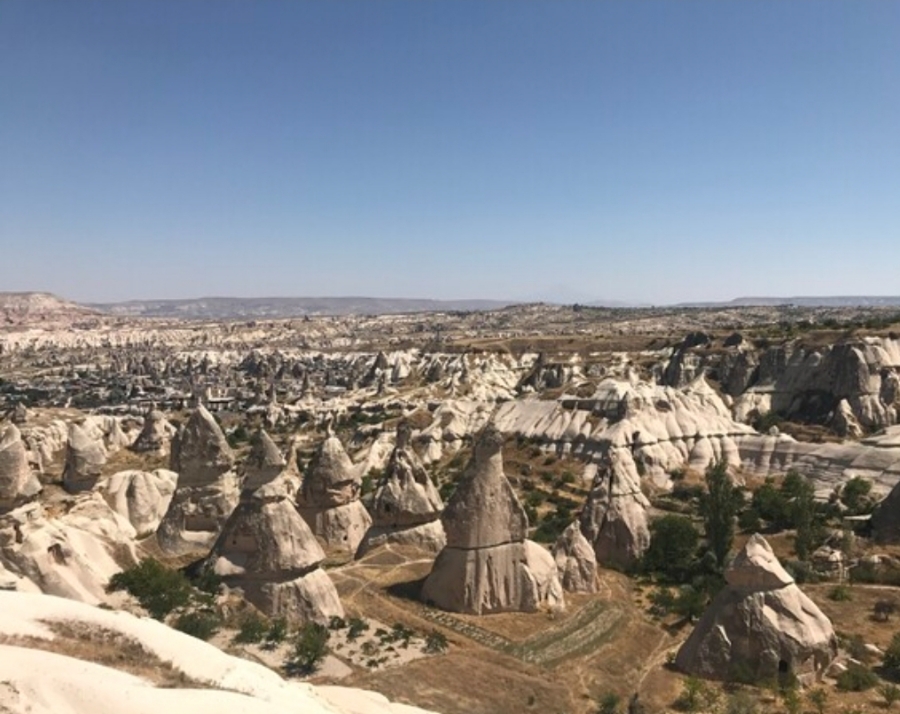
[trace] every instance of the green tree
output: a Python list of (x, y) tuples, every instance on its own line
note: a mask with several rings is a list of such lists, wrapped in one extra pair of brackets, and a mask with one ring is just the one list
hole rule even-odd
[(872, 485), (870, 481), (858, 476), (852, 478), (845, 483), (841, 491), (841, 501), (851, 515), (859, 515), (868, 512), (872, 504), (870, 496)]
[(291, 655), (287, 663), (288, 673), (311, 674), (328, 652), (328, 641), (330, 634), (325, 626), (315, 623), (308, 623), (302, 627), (295, 637), (293, 642)]
[(128, 570), (113, 575), (107, 588), (110, 591), (125, 590), (135, 597), (154, 619), (161, 620), (175, 609), (187, 606), (193, 598), (193, 589), (189, 581), (181, 572), (168, 568), (152, 558), (148, 558)]
[(801, 561), (806, 561), (816, 546), (821, 537), (821, 526), (817, 518), (815, 497), (813, 485), (806, 480), (802, 480), (796, 485), (796, 489), (791, 506), (793, 524), (797, 528), (794, 542), (796, 555)]
[(723, 460), (710, 464), (705, 473), (706, 491), (701, 498), (700, 509), (704, 522), (706, 536), (719, 568), (724, 568), (734, 540), (735, 518), (742, 504), (743, 497), (739, 490), (735, 488), (727, 471), (727, 461)]
[(682, 582), (687, 579), (693, 567), (700, 534), (689, 519), (683, 516), (668, 514), (650, 523), (651, 542), (642, 562), (646, 571), (658, 573), (669, 581)]

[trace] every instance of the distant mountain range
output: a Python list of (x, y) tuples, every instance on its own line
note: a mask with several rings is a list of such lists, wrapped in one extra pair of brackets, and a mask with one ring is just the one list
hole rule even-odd
[(673, 307), (691, 307), (695, 308), (722, 307), (783, 306), (839, 308), (843, 307), (900, 307), (900, 296), (799, 296), (795, 297), (744, 297), (722, 302), (697, 302), (677, 304)]
[(511, 305), (513, 301), (483, 300), (441, 300), (394, 298), (344, 297), (314, 298), (310, 297), (246, 298), (211, 297), (207, 298), (168, 300), (137, 300), (113, 303), (93, 303), (88, 306), (103, 313), (120, 316), (191, 319), (196, 320), (236, 319), (271, 319), (315, 315), (370, 315), (433, 312), (494, 310)]

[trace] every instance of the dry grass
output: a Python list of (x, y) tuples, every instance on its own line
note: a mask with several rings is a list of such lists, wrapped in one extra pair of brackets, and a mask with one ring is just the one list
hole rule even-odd
[(0, 635), (0, 644), (46, 651), (105, 666), (140, 677), (159, 687), (172, 688), (208, 688), (211, 684), (189, 677), (170, 663), (163, 661), (147, 650), (137, 641), (120, 633), (93, 625), (54, 621), (45, 623), (54, 632), (54, 639)]

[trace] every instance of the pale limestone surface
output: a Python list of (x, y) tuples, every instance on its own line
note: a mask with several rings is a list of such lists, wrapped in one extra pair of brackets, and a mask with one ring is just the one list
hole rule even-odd
[(32, 471), (29, 465), (27, 451), (19, 430), (14, 423), (9, 423), (4, 427), (0, 424), (0, 512), (11, 509), (17, 505), (38, 495), (41, 490), (41, 485), (37, 477)]
[(95, 490), (102, 494), (109, 505), (121, 516), (128, 520), (134, 528), (139, 539), (152, 535), (157, 529), (170, 504), (177, 486), (178, 476), (175, 472), (164, 469), (158, 469), (151, 472), (136, 470), (121, 471), (101, 479), (95, 486)]
[(564, 589), (569, 592), (595, 592), (597, 588), (597, 561), (593, 546), (583, 534), (578, 522), (574, 522), (567, 527), (556, 541), (552, 552), (557, 568), (559, 579)]

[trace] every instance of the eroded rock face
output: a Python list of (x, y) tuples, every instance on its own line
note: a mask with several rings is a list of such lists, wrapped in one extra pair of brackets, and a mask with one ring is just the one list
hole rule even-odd
[(473, 455), (442, 517), (448, 543), (440, 552), (422, 590), (422, 599), (446, 610), (476, 614), (507, 611), (534, 611), (540, 607), (563, 608), (564, 600), (553, 557), (540, 545), (525, 540), (528, 524), (526, 515), (504, 473), (501, 450), (502, 438), (494, 426), (488, 425), (478, 436)]
[(837, 654), (837, 641), (830, 621), (800, 589), (781, 566), (767, 542), (757, 534), (751, 538), (726, 571), (727, 585), (713, 601), (677, 654), (675, 664), (681, 671), (707, 678), (725, 680), (739, 676), (759, 681), (790, 673), (802, 678), (819, 679)]
[(588, 541), (592, 543), (598, 563), (611, 565), (624, 569), (631, 568), (649, 547), (650, 539), (646, 510), (649, 506), (649, 502), (640, 489), (640, 483), (632, 475), (636, 470), (628, 450), (616, 450), (610, 452), (600, 464), (585, 506), (581, 515), (581, 529)]
[(871, 516), (872, 536), (878, 543), (900, 543), (900, 483), (898, 483), (876, 507)]
[(373, 522), (357, 552), (357, 558), (376, 545), (391, 543), (413, 546), (434, 553), (439, 552), (445, 543), (443, 527), (439, 519), (443, 506), (442, 500), (428, 473), (410, 443), (411, 430), (407, 423), (398, 426), (397, 441), (374, 496), (372, 507)]
[(158, 469), (151, 472), (136, 470), (121, 471), (102, 479), (97, 483), (96, 488), (113, 510), (131, 523), (140, 539), (149, 536), (156, 531), (171, 502), (178, 480), (178, 473), (163, 469)]
[(218, 536), (223, 525), (238, 503), (240, 495), (240, 480), (232, 469), (235, 459), (224, 435), (212, 415), (201, 405), (192, 414), (184, 428), (178, 434), (172, 444), (171, 463), (178, 475), (178, 484), (167, 511), (157, 530), (157, 538), (161, 548), (171, 554), (207, 551)]
[(327, 548), (346, 550), (355, 553), (371, 523), (371, 518), (360, 499), (361, 479), (339, 439), (331, 433), (323, 442), (312, 459), (303, 479), (298, 506), (299, 512), (317, 537), (321, 539)]
[(0, 512), (10, 509), (36, 496), (41, 490), (41, 485), (38, 479), (29, 466), (27, 452), (19, 431), (15, 424), (10, 423), (4, 427), (0, 427)]
[(250, 452), (243, 466), (244, 481), (242, 485), (244, 490), (254, 490), (270, 482), (283, 471), (287, 464), (283, 455), (269, 435), (263, 428), (252, 435)]
[(169, 452), (172, 438), (175, 432), (174, 428), (168, 421), (162, 412), (152, 408), (146, 415), (140, 432), (129, 448), (136, 453), (154, 453), (162, 455)]
[(67, 491), (74, 492), (89, 490), (96, 484), (106, 463), (107, 454), (102, 440), (93, 439), (83, 426), (72, 423), (69, 428), (64, 470), (63, 475), (63, 486)]
[(582, 533), (580, 526), (577, 522), (573, 522), (565, 530), (558, 539), (553, 549), (553, 555), (562, 587), (569, 592), (596, 592), (597, 562), (593, 546)]
[(36, 591), (98, 605), (106, 600), (105, 587), (113, 574), (136, 563), (138, 558), (134, 548), (135, 532), (128, 522), (116, 514), (96, 492), (78, 495), (76, 502), (65, 514), (51, 519), (38, 502), (26, 504), (0, 517), (0, 572), (13, 576), (15, 589), (26, 591)]
[(226, 523), (207, 560), (209, 565), (229, 586), (242, 589), (246, 599), (270, 616), (283, 616), (303, 622), (313, 621), (325, 624), (334, 616), (343, 617), (344, 612), (333, 583), (320, 566), (326, 555), (292, 501), (293, 489), (280, 482), (281, 476), (275, 476), (255, 490), (244, 489), (241, 501)]
[(179, 486), (208, 485), (232, 469), (235, 463), (235, 457), (222, 430), (208, 410), (201, 405), (194, 410), (185, 426), (179, 431), (172, 443), (170, 470), (179, 473)]

